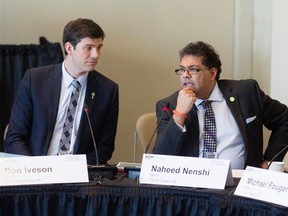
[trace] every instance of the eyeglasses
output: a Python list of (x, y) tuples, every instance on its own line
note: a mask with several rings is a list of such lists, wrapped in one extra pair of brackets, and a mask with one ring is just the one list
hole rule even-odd
[(208, 69), (209, 68), (204, 68), (202, 69), (194, 67), (189, 67), (191, 68), (183, 68), (175, 69), (175, 73), (178, 75), (182, 75), (186, 72), (184, 71), (187, 71), (189, 75), (194, 75), (200, 72)]

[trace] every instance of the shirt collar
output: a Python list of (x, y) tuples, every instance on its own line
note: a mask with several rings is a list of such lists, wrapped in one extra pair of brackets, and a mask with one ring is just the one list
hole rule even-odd
[[(68, 88), (71, 84), (75, 78), (74, 78), (69, 74), (65, 68), (64, 62), (63, 61), (62, 68), (62, 75), (65, 87)], [(86, 73), (77, 79), (80, 82), (81, 86), (82, 89), (86, 87), (88, 74), (90, 72), (88, 72)]]
[[(210, 95), (210, 97), (206, 100), (216, 101), (220, 102), (223, 101), (223, 95), (219, 88), (217, 81), (212, 92)], [(198, 108), (199, 104), (200, 106), (203, 100), (201, 99), (197, 99), (195, 103), (195, 104)]]

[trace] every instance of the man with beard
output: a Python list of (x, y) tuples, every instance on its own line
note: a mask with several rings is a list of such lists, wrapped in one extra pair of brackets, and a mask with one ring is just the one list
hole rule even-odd
[[(288, 111), (287, 106), (271, 98), (262, 91), (256, 81), (252, 79), (242, 80), (220, 80), (221, 66), (221, 62), (219, 56), (211, 45), (200, 41), (194, 43), (190, 43), (183, 48), (180, 52), (180, 68), (175, 70), (176, 74), (180, 76), (181, 89), (168, 97), (157, 102), (156, 109), (158, 120), (163, 112), (163, 108), (169, 104), (169, 109), (167, 113), (163, 115), (159, 124), (156, 141), (153, 153), (159, 154), (213, 158), (230, 159), (232, 169), (244, 169), (247, 165), (258, 167), (267, 168), (269, 159), (270, 160), (288, 144)], [(271, 134), (267, 149), (263, 155), (263, 126), (271, 130)], [(275, 159), (282, 161), (286, 152), (284, 152)]]

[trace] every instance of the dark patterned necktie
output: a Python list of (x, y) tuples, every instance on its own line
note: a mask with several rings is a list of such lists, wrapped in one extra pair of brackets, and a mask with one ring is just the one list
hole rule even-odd
[(69, 152), (70, 147), (72, 130), (73, 126), (74, 118), (77, 106), (79, 95), (80, 90), (81, 88), (81, 84), (76, 80), (77, 79), (73, 80), (72, 84), (74, 88), (71, 95), (70, 103), (69, 103), (66, 115), (66, 118), (64, 123), (63, 130), (60, 142), (58, 154), (68, 154)]
[(213, 101), (203, 101), (202, 104), (205, 110), (204, 119), (204, 147), (203, 152), (216, 152), (217, 145), (216, 138), (216, 125), (214, 112), (212, 108), (211, 103)]

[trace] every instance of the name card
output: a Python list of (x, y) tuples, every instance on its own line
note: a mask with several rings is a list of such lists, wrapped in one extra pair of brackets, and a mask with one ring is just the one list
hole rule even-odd
[(22, 185), (64, 183), (89, 182), (88, 176), (86, 156), (84, 155), (62, 155), (60, 156), (43, 156), (21, 157), (10, 157), (0, 158), (0, 186), (18, 185)]
[(288, 207), (288, 175), (285, 173), (258, 168), (247, 166), (234, 194), (241, 196), (260, 200), (286, 206)]
[(152, 154), (144, 154), (143, 156), (139, 182), (143, 184), (169, 185), (178, 186), (194, 187), (203, 188), (224, 189), (225, 185), (233, 185), (234, 183), (230, 166), (230, 160), (215, 159), (201, 158), (189, 157), (164, 155)]

